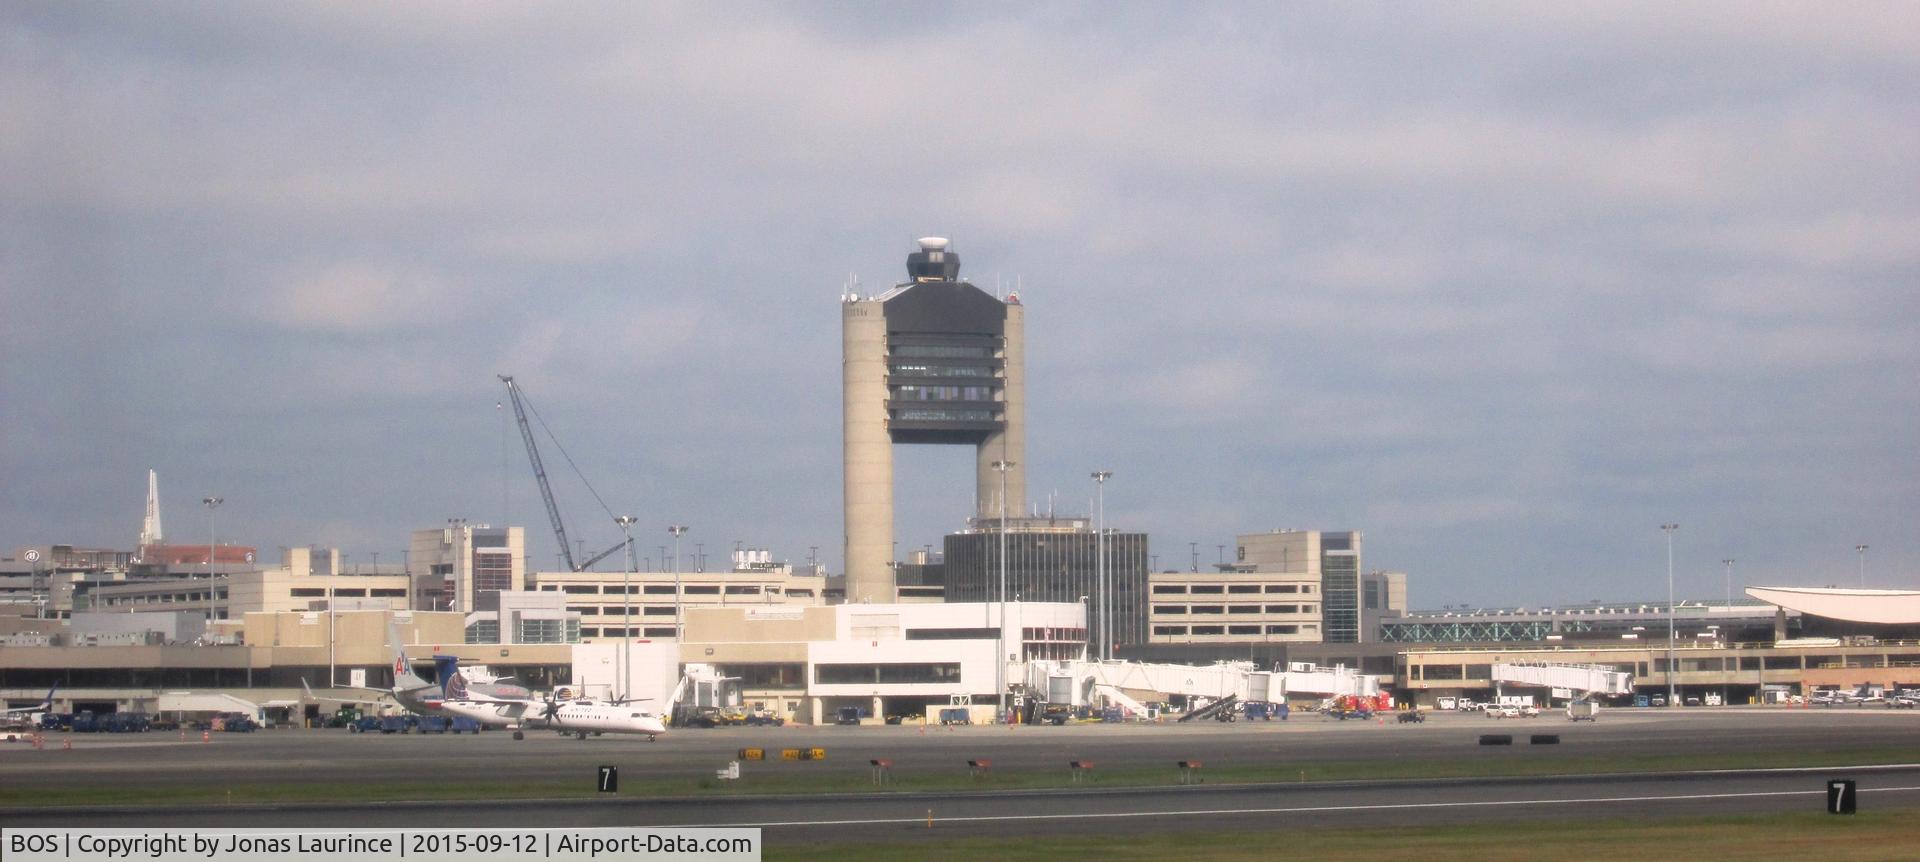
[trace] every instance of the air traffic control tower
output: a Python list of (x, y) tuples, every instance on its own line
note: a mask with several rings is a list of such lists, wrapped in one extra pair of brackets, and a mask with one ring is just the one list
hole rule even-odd
[(1025, 499), (1023, 309), (1016, 294), (1003, 301), (958, 278), (960, 261), (943, 237), (918, 240), (919, 249), (908, 256), (909, 280), (876, 297), (843, 296), (844, 493), (846, 596), (849, 603), (889, 603), (896, 600), (893, 554), (893, 444), (962, 444), (976, 447), (976, 516), (985, 519), (1020, 515)]

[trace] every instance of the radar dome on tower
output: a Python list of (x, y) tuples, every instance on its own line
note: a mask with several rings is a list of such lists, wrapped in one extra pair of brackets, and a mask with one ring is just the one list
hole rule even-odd
[(948, 238), (931, 236), (917, 239), (919, 250), (910, 254), (908, 260), (909, 275), (914, 282), (957, 281), (960, 261), (958, 255), (948, 250), (949, 242)]

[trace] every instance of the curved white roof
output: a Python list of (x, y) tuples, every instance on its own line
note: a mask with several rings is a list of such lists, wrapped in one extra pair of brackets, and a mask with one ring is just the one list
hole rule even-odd
[(1751, 587), (1745, 590), (1746, 594), (1759, 600), (1805, 614), (1845, 621), (1879, 624), (1920, 624), (1920, 591), (1789, 587)]

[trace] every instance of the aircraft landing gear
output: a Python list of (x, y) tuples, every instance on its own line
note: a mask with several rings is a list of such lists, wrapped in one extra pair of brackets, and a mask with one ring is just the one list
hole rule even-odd
[(586, 731), (577, 731), (576, 734), (576, 738), (580, 740), (585, 740), (588, 735)]
[(517, 741), (524, 739), (524, 732), (517, 729), (513, 731), (512, 738)]
[(652, 734), (648, 734), (648, 742), (656, 742), (656, 736)]

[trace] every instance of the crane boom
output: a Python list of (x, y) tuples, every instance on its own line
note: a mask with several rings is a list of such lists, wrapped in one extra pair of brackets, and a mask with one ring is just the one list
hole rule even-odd
[(506, 386), (537, 482), (554, 530), (562, 557), (569, 571), (578, 571), (562, 519), (553, 495), (522, 401), (519, 390), (512, 376), (497, 375)]

